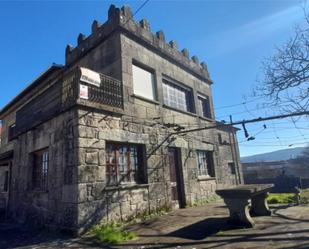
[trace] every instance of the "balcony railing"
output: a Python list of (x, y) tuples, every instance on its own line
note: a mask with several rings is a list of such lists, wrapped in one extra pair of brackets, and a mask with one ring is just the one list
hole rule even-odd
[(101, 84), (99, 87), (91, 85), (88, 84), (88, 101), (100, 104), (118, 108), (123, 108), (123, 96), (122, 85), (121, 81), (115, 79), (105, 75), (101, 74), (100, 73)]
[[(79, 104), (115, 112), (120, 112), (123, 108), (123, 93), (122, 82), (116, 79), (106, 75), (97, 73), (100, 82), (96, 82), (96, 84), (89, 83), (81, 79), (81, 70), (75, 69), (74, 71), (68, 74), (65, 78), (63, 82), (63, 98), (62, 103), (64, 108), (71, 106), (75, 104)], [(85, 92), (80, 89), (82, 85)]]

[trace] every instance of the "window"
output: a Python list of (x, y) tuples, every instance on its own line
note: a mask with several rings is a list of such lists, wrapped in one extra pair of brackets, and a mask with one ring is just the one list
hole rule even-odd
[(192, 91), (190, 89), (183, 87), (177, 85), (166, 81), (164, 81), (163, 84), (164, 104), (171, 107), (184, 111), (190, 112), (194, 112), (193, 99)]
[(218, 133), (218, 141), (221, 146), (223, 143), (222, 134), (220, 133)]
[(155, 78), (153, 73), (140, 67), (133, 64), (132, 66), (133, 80), (133, 88), (134, 94), (144, 97), (148, 99), (154, 100), (156, 99), (155, 88)]
[(210, 105), (209, 98), (204, 96), (199, 95), (198, 97), (198, 101), (200, 110), (200, 114), (204, 117), (208, 118), (212, 118), (211, 117)]
[(8, 141), (12, 141), (14, 137), (15, 133), (15, 129), (16, 125), (14, 124), (13, 124), (9, 126), (8, 133)]
[(143, 166), (143, 147), (139, 145), (130, 144), (114, 143), (108, 143), (106, 151), (106, 173), (107, 185), (117, 185), (123, 183), (144, 183), (145, 179), (142, 164)]
[(1, 190), (0, 188), (0, 191), (6, 192), (8, 191), (9, 179), (9, 171), (4, 171), (3, 176), (3, 185)]
[(210, 151), (205, 151), (199, 150), (197, 151), (198, 169), (198, 175), (202, 176), (206, 176), (215, 177), (214, 167), (213, 160), (213, 153)]
[(236, 173), (235, 165), (234, 162), (230, 162), (229, 164), (228, 162), (228, 166), (230, 173), (230, 174), (235, 175)]
[(49, 160), (49, 156), (48, 149), (46, 149), (34, 153), (33, 156), (33, 162), (34, 162), (33, 166), (32, 185), (32, 189), (35, 190), (39, 190), (46, 191), (48, 186), (48, 174)]

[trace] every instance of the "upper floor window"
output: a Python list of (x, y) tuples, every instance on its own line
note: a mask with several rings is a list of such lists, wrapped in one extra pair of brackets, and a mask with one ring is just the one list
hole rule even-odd
[(45, 150), (38, 151), (33, 153), (33, 162), (32, 181), (32, 189), (35, 190), (39, 190), (46, 191), (48, 186), (48, 178), (49, 158), (49, 154), (48, 149), (43, 149)]
[(106, 173), (107, 185), (115, 185), (123, 183), (144, 183), (145, 181), (143, 163), (143, 147), (140, 145), (120, 143), (107, 143), (106, 156)]
[(213, 159), (213, 152), (209, 151), (199, 150), (197, 152), (198, 170), (198, 175), (201, 176), (206, 176), (215, 177), (215, 173)]
[(194, 112), (193, 97), (192, 91), (188, 88), (180, 86), (164, 80), (163, 85), (164, 104), (171, 107), (184, 111), (190, 112)]
[(209, 118), (211, 118), (211, 114), (209, 98), (205, 96), (199, 95), (198, 96), (198, 101), (200, 110), (200, 114), (204, 117)]
[(134, 64), (132, 65), (133, 81), (133, 88), (134, 94), (138, 95), (145, 98), (152, 100), (156, 100), (155, 81), (154, 73), (149, 70), (144, 69)]
[(15, 133), (15, 130), (16, 124), (13, 124), (9, 126), (8, 133), (8, 141), (12, 141), (14, 137)]

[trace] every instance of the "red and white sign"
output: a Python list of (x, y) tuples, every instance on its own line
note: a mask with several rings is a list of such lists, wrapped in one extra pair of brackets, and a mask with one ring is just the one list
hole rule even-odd
[(79, 97), (82, 99), (88, 99), (88, 86), (80, 84), (80, 92)]
[(101, 81), (100, 74), (87, 68), (80, 67), (81, 75), (81, 76), (80, 80), (86, 83), (88, 83), (95, 86), (100, 87), (101, 83)]

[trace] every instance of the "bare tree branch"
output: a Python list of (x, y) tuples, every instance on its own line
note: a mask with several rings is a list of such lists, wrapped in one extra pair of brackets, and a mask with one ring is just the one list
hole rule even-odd
[(265, 59), (262, 63), (262, 68), (264, 77), (255, 90), (258, 95), (264, 96), (271, 101), (272, 104), (278, 106), (282, 106), (281, 110), (300, 111), (308, 110), (309, 106), (309, 17), (304, 8), (306, 25), (303, 27), (298, 26), (295, 29), (293, 37), (283, 46), (279, 48), (276, 48), (275, 54), (269, 58)]

